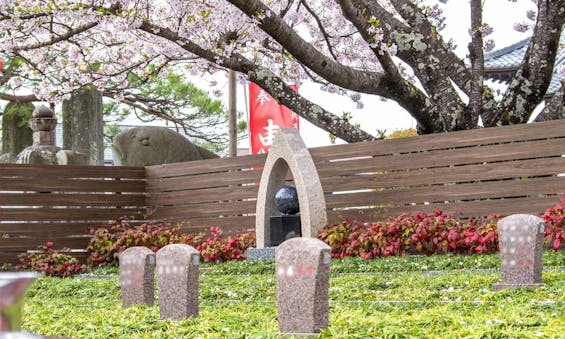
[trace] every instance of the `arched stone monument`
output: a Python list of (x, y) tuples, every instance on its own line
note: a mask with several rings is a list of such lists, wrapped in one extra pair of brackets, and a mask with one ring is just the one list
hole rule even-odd
[(280, 129), (277, 134), (267, 157), (261, 178), (256, 207), (256, 227), (257, 249), (271, 246), (270, 217), (276, 213), (275, 200), (275, 194), (284, 185), (289, 169), (294, 180), (299, 200), (302, 237), (315, 237), (320, 230), (324, 227), (327, 221), (326, 205), (324, 195), (316, 167), (308, 150), (296, 129)]

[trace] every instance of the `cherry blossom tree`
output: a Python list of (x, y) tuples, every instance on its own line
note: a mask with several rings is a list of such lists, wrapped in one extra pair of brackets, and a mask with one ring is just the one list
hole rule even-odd
[[(62, 99), (82, 84), (91, 83), (121, 100), (132, 90), (130, 80), (165, 76), (172, 66), (195, 76), (230, 69), (237, 71), (241, 80), (247, 79), (258, 84), (276, 99), (310, 122), (349, 142), (371, 139), (375, 137), (293, 91), (288, 84), (309, 80), (319, 82), (326, 91), (347, 96), (362, 106), (361, 94), (370, 94), (395, 101), (416, 119), (420, 134), (476, 128), (481, 120), (485, 126), (525, 123), (542, 100), (550, 83), (565, 18), (565, 0), (533, 1), (536, 10), (527, 14), (531, 21), (519, 24), (516, 28), (532, 30), (532, 38), (523, 62), (499, 100), (484, 83), (484, 48), (492, 44), (485, 38), (491, 28), (482, 20), (483, 0), (470, 0), (471, 38), (468, 61), (458, 57), (441, 33), (445, 25), (441, 9), (446, 0), (433, 1), (417, 0), (212, 0), (190, 1), (168, 0), (85, 0), (79, 1), (21, 0), (17, 1), (0, 1), (0, 43), (2, 52), (17, 62), (18, 73), (8, 68), (0, 81), (14, 88), (32, 81), (34, 96), (49, 100)], [(512, 6), (517, 0), (509, 0), (507, 6)]]

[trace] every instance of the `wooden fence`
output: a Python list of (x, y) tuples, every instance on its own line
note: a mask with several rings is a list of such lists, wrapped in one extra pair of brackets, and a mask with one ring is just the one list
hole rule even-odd
[[(463, 218), (490, 214), (539, 213), (554, 205), (565, 190), (565, 124), (563, 120), (389, 140), (321, 147), (310, 150), (322, 182), (330, 222), (335, 222), (341, 216), (366, 220), (378, 220), (405, 212), (441, 210)], [(0, 259), (47, 241), (55, 241), (57, 245), (83, 249), (87, 242), (86, 228), (126, 214), (133, 214), (148, 205), (153, 212), (151, 218), (190, 223), (183, 226), (184, 231), (205, 231), (211, 226), (220, 226), (228, 233), (254, 229), (256, 199), (261, 170), (267, 155), (254, 155), (234, 158), (216, 159), (138, 168), (106, 167), (0, 165), (0, 234), (9, 236), (0, 240)]]
[[(516, 213), (540, 213), (557, 202), (559, 194), (565, 192), (565, 121), (553, 121), (526, 125), (518, 125), (422, 136), (400, 139), (330, 146), (310, 149), (322, 182), (330, 221), (335, 222), (341, 216), (366, 220), (379, 220), (406, 212), (441, 210), (465, 218), (471, 216), (483, 216), (493, 213), (506, 215)], [(148, 191), (148, 205), (155, 207), (155, 217), (178, 220), (189, 220), (192, 224), (185, 229), (199, 231), (216, 224), (228, 231), (253, 230), (256, 199), (261, 173), (260, 166), (265, 162), (265, 154), (228, 159), (220, 159), (147, 167)]]
[(57, 166), (1, 164), (0, 169), (0, 263), (13, 262), (17, 254), (36, 247), (49, 241), (54, 242), (57, 248), (66, 247), (78, 250), (77, 255), (84, 257), (84, 250), (89, 242), (88, 228), (98, 226), (125, 215), (139, 215), (140, 211), (145, 212), (145, 168), (90, 166)]

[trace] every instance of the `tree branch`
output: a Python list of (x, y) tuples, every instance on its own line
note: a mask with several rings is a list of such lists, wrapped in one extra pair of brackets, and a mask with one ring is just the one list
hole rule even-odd
[(47, 41), (41, 42), (34, 44), (21, 47), (17, 47), (13, 50), (16, 52), (20, 51), (24, 51), (36, 49), (52, 45), (58, 42), (69, 40), (70, 38), (74, 36), (82, 33), (98, 25), (98, 22), (92, 22), (81, 26), (75, 29), (70, 30), (66, 33), (55, 37)]
[[(341, 64), (317, 50), (317, 49), (307, 42), (295, 31), (286, 24), (280, 17), (273, 15), (269, 16), (266, 15), (257, 26), (285, 48), (291, 55), (323, 78), (342, 88), (364, 93), (380, 95), (389, 98), (392, 96), (387, 87), (382, 85), (384, 75), (381, 73), (361, 71)], [(264, 4), (258, 0), (226, 0), (238, 8), (250, 18), (255, 19), (258, 13), (268, 13), (273, 12)]]
[(477, 127), (478, 119), (482, 114), (484, 83), (483, 84), (484, 70), (483, 35), (482, 34), (482, 4), (483, 0), (471, 0), (471, 34), (472, 40), (468, 46), (470, 54), (472, 79), (470, 83), (470, 89), (468, 110), (469, 114), (466, 114), (460, 123), (459, 129), (471, 129)]
[(316, 22), (319, 29), (323, 36), (326, 43), (326, 45), (330, 54), (332, 55), (333, 59), (337, 61), (337, 58), (333, 50), (333, 48), (329, 40), (329, 36), (324, 28), (324, 27), (319, 17), (304, 0), (299, 0), (299, 6), (303, 5), (306, 10), (310, 13)]
[(565, 119), (565, 79), (562, 79), (560, 88), (552, 97), (546, 104), (544, 108), (540, 113), (535, 119), (536, 122), (543, 121), (555, 120), (560, 119)]
[(489, 112), (485, 112), (483, 120), (486, 126), (493, 126), (501, 124), (511, 124), (526, 123), (535, 107), (542, 101), (551, 81), (555, 62), (559, 46), (559, 42), (565, 20), (563, 13), (565, 6), (565, 0), (555, 0), (551, 1), (538, 1), (538, 14), (533, 35), (522, 63), (511, 80), (500, 104), (496, 109)]
[[(379, 46), (370, 45), (371, 50), (378, 59), (388, 76), (390, 86), (394, 88), (394, 99), (414, 117), (423, 131), (433, 131), (434, 129), (430, 122), (432, 120), (437, 120), (439, 116), (437, 111), (434, 112), (432, 105), (424, 93), (403, 78), (394, 62), (388, 53), (384, 51)], [(373, 37), (369, 32), (371, 27), (366, 17), (348, 0), (340, 0), (339, 3), (341, 7), (343, 15), (355, 26), (365, 41), (370, 43)], [(430, 120), (430, 112), (436, 116)]]
[(327, 131), (348, 142), (355, 142), (375, 139), (373, 136), (351, 125), (344, 119), (338, 117), (306, 99), (298, 94), (279, 77), (268, 69), (258, 65), (238, 54), (234, 53), (228, 58), (219, 56), (209, 50), (203, 48), (188, 39), (181, 37), (175, 32), (167, 28), (161, 27), (145, 21), (141, 24), (140, 29), (146, 32), (168, 40), (177, 44), (187, 51), (222, 67), (225, 67), (247, 75), (251, 81), (255, 82), (270, 94), (273, 98), (315, 125)]
[(5, 93), (0, 93), (0, 100), (4, 100), (12, 102), (23, 103), (28, 103), (38, 101), (40, 100), (33, 94), (27, 95), (13, 95)]

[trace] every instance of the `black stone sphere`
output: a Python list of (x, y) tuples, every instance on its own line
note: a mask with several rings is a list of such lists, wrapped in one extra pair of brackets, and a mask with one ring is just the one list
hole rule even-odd
[(276, 194), (274, 199), (275, 207), (282, 213), (288, 215), (288, 214), (292, 215), (299, 212), (299, 204), (297, 191), (295, 187), (286, 185), (279, 189)]

